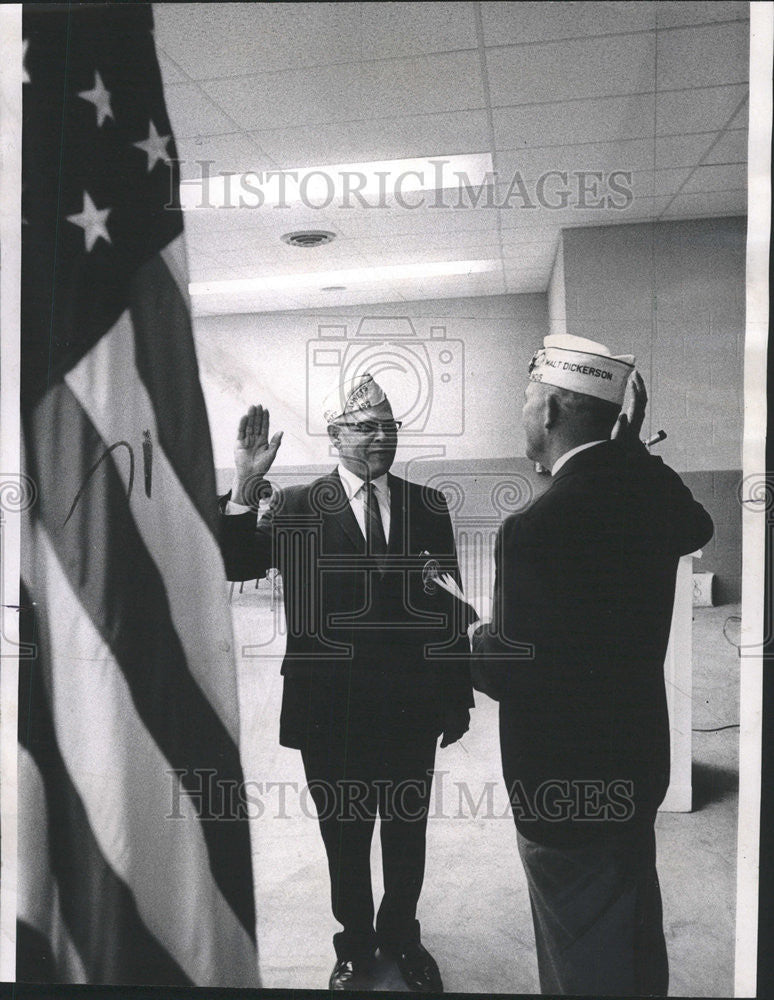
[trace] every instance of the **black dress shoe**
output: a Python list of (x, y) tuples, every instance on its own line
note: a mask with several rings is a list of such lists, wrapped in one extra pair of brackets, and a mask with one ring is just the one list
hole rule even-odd
[(338, 991), (352, 989), (362, 989), (364, 985), (364, 977), (372, 965), (372, 959), (361, 959), (343, 958), (337, 960), (329, 979), (329, 989)]
[(407, 986), (414, 991), (430, 993), (443, 993), (443, 986), (438, 965), (432, 956), (423, 945), (417, 942), (408, 944), (396, 949), (382, 947), (381, 950), (395, 959), (398, 968)]

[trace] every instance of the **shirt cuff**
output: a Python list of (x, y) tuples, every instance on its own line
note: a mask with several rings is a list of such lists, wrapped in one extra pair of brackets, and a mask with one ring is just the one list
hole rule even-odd
[(480, 619), (473, 622), (468, 626), (467, 631), (468, 636), (471, 646), (471, 651), (473, 648), (473, 637), (478, 629), (489, 623), (489, 619), (480, 620)]
[(247, 513), (254, 509), (249, 506), (240, 504), (230, 500), (225, 504), (225, 515), (237, 515)]

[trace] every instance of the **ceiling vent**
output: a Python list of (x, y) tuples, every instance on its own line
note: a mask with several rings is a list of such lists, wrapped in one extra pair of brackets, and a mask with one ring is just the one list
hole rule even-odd
[(335, 238), (335, 233), (327, 231), (317, 231), (310, 230), (306, 231), (298, 231), (285, 234), (281, 237), (282, 241), (291, 246), (303, 248), (311, 248), (321, 246), (332, 242)]

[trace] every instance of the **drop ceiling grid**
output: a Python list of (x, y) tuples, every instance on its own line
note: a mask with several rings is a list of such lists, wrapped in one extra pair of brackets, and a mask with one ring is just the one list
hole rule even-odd
[[(529, 290), (544, 291), (561, 227), (633, 221), (660, 215), (744, 212), (746, 139), (745, 125), (747, 5), (743, 3), (687, 4), (455, 4), (453, 17), (439, 17), (437, 4), (262, 4), (260, 19), (251, 4), (156, 5), (156, 30), (170, 113), (187, 176), (196, 176), (192, 159), (213, 159), (213, 168), (241, 171), (471, 152), (490, 152), (500, 180), (518, 170), (533, 182), (545, 170), (632, 170), (635, 199), (626, 213), (556, 212), (528, 220), (503, 210), (470, 210), (440, 219), (428, 212), (289, 212), (285, 215), (187, 213), (193, 270), (198, 274), (247, 274), (252, 261), (263, 274), (293, 271), (292, 258), (277, 250), (276, 237), (289, 228), (331, 228), (340, 236), (315, 263), (306, 256), (296, 269), (317, 270), (452, 258), (501, 260), (500, 291), (514, 290), (520, 269)], [(489, 101), (476, 48), (476, 17), (481, 21)], [(496, 279), (487, 273), (468, 278), (468, 287), (490, 287)], [(418, 297), (410, 281), (392, 289), (403, 298)], [(442, 287), (450, 279), (433, 279), (422, 287)], [(531, 246), (530, 264), (518, 247)]]

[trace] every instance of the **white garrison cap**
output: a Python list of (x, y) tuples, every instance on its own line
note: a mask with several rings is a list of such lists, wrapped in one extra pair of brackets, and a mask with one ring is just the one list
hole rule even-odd
[(370, 373), (364, 373), (337, 384), (325, 397), (323, 401), (323, 416), (328, 424), (332, 423), (349, 413), (372, 408), (387, 399), (383, 389), (374, 379)]
[(608, 348), (601, 344), (584, 338), (566, 334), (554, 334), (544, 337), (544, 347), (536, 352), (529, 369), (530, 380), (542, 382), (620, 405), (623, 401), (629, 378), (634, 369), (635, 359), (632, 355), (612, 356)]

